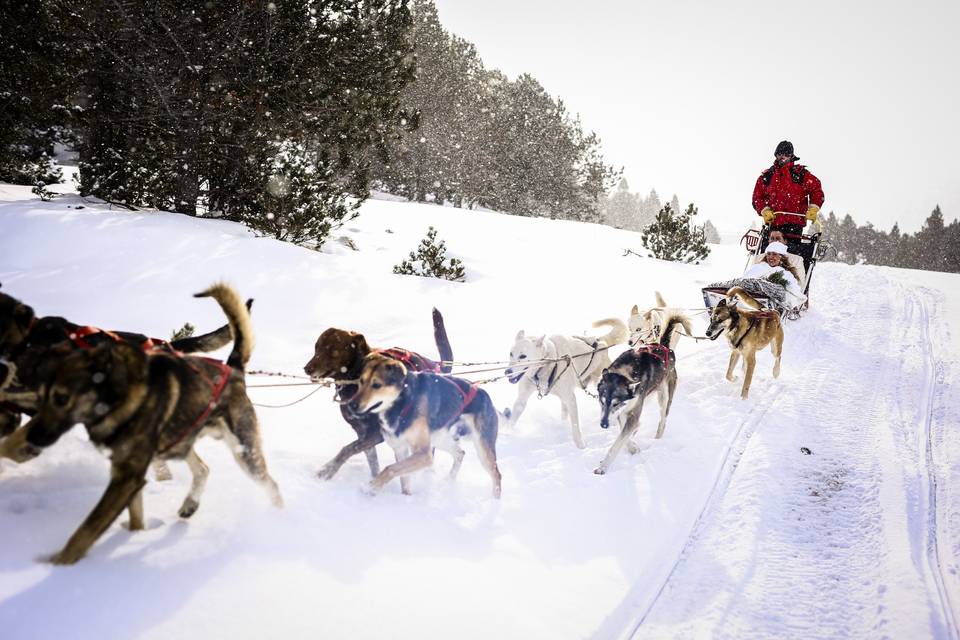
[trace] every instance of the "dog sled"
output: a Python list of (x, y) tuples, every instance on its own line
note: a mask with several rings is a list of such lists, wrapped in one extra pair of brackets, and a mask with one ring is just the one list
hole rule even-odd
[[(809, 232), (791, 233), (783, 232), (791, 257), (802, 263), (804, 275), (800, 284), (805, 299), (799, 304), (794, 304), (792, 295), (780, 284), (763, 279), (745, 278), (735, 278), (727, 281), (714, 283), (701, 289), (705, 306), (711, 309), (726, 297), (726, 293), (731, 287), (739, 286), (752, 296), (763, 308), (776, 311), (782, 318), (796, 319), (809, 307), (809, 288), (816, 265), (833, 246), (823, 239), (822, 224), (815, 223)], [(747, 268), (765, 251), (769, 241), (769, 235), (772, 230), (769, 225), (765, 225), (760, 229), (750, 229), (741, 238), (741, 244), (748, 251)]]

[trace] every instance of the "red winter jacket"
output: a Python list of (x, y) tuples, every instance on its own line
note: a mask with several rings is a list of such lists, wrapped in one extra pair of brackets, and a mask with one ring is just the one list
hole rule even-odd
[[(785, 224), (804, 224), (806, 212), (810, 203), (820, 208), (824, 201), (824, 194), (819, 180), (803, 166), (789, 162), (781, 167), (773, 166), (763, 172), (757, 180), (752, 199), (753, 206), (758, 214), (767, 206), (778, 213), (774, 221), (774, 226)], [(785, 215), (781, 212), (798, 215)]]

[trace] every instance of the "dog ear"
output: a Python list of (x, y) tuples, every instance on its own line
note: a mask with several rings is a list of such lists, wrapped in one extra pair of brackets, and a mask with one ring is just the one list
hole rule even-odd
[(28, 329), (31, 322), (35, 316), (34, 310), (29, 306), (21, 303), (19, 303), (14, 307), (13, 314), (13, 318), (18, 327), (25, 332)]
[(660, 292), (659, 291), (655, 291), (656, 302), (658, 307), (667, 307), (667, 305)]
[(365, 355), (371, 351), (364, 335), (360, 333), (351, 332), (350, 339), (350, 347), (357, 353)]
[(525, 336), (525, 332), (524, 330), (520, 330), (517, 335), (516, 334), (515, 341), (517, 341), (522, 340)]
[(635, 316), (639, 314), (639, 310), (638, 305), (634, 304), (631, 310), (631, 315)]
[(726, 299), (724, 298), (725, 299), (721, 299), (716, 306), (718, 307), (725, 306), (726, 306)]

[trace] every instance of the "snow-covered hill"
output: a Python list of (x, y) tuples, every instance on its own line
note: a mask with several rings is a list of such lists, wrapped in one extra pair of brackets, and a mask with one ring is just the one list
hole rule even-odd
[[(729, 351), (722, 341), (679, 344), (679, 389), (663, 440), (653, 441), (654, 411), (643, 417), (640, 454), (620, 456), (606, 477), (591, 473), (616, 434), (599, 429), (596, 400), (579, 395), (586, 450), (575, 449), (555, 398), (533, 401), (515, 430), (501, 430), (498, 446), (504, 498), (491, 499), (488, 479), (470, 448), (458, 481), (447, 481), (450, 459), (439, 453), (435, 467), (414, 477), (412, 497), (392, 486), (374, 498), (360, 491), (368, 479), (366, 462), (356, 457), (330, 482), (319, 481), (314, 472), (353, 437), (326, 389), (289, 408), (259, 408), (268, 463), (286, 499), (286, 508), (277, 512), (238, 468), (221, 442), (203, 440), (197, 448), (212, 470), (202, 506), (190, 521), (179, 521), (176, 510), (189, 484), (186, 466), (173, 463), (174, 481), (147, 485), (148, 530), (132, 534), (117, 521), (77, 566), (56, 569), (35, 559), (60, 548), (104, 490), (109, 465), (78, 428), (27, 466), (0, 461), (0, 633), (4, 638), (383, 637), (545, 638), (620, 637), (947, 637), (955, 631), (946, 603), (960, 604), (956, 560), (960, 555), (960, 468), (956, 380), (960, 367), (960, 276), (823, 263), (815, 276), (810, 313), (788, 326), (781, 378), (772, 381), (770, 353), (761, 354), (750, 401), (722, 377)], [(622, 255), (639, 244), (639, 235), (603, 227), (372, 199), (345, 231), (359, 251), (332, 240), (321, 253), (254, 236), (235, 224), (162, 213), (111, 211), (69, 195), (41, 204), (26, 188), (0, 185), (0, 283), (44, 314), (164, 337), (188, 320), (203, 331), (224, 321), (215, 304), (189, 295), (222, 278), (256, 301), (252, 317), (258, 338), (250, 368), (300, 373), (321, 330), (333, 325), (363, 332), (374, 346), (402, 346), (433, 355), (430, 308), (442, 310), (457, 361), (503, 360), (517, 331), (584, 333), (593, 321), (652, 304), (655, 289), (677, 306), (701, 307), (700, 286), (739, 273), (745, 258), (738, 247), (717, 246), (705, 265), (679, 265)], [(416, 246), (431, 224), (467, 269), (466, 284), (394, 275), (390, 271)], [(293, 402), (309, 390), (294, 388), (251, 388), (254, 403), (278, 405)], [(509, 406), (517, 389), (502, 381), (488, 387), (498, 408)]]

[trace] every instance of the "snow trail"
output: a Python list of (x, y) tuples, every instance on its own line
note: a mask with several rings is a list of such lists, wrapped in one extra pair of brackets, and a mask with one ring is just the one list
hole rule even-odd
[[(818, 298), (835, 303), (829, 316), (814, 309), (806, 318), (788, 328), (788, 346), (792, 361), (805, 357), (808, 371), (786, 389), (749, 442), (725, 494), (709, 508), (687, 551), (635, 637), (852, 637), (952, 637), (955, 633), (938, 565), (929, 552), (936, 547), (934, 503), (924, 509), (927, 494), (933, 500), (936, 484), (924, 492), (929, 467), (924, 452), (931, 412), (929, 383), (932, 364), (926, 325), (930, 322), (919, 294), (898, 285), (877, 269), (847, 270), (832, 268), (822, 270)], [(810, 333), (816, 347), (803, 354), (795, 350), (799, 333)], [(800, 447), (809, 447), (813, 454), (804, 456)]]

